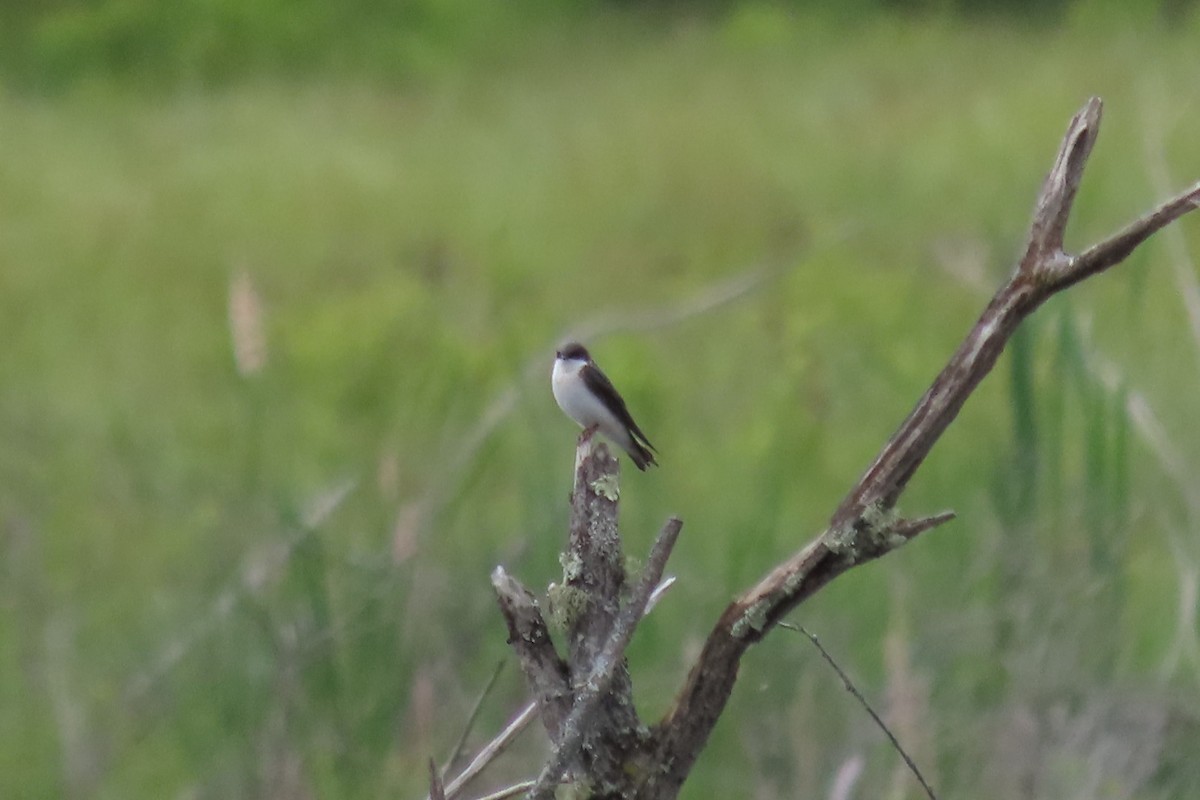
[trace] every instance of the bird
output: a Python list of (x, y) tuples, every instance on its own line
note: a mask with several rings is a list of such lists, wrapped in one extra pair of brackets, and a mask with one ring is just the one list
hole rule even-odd
[(606, 375), (598, 367), (584, 346), (576, 342), (570, 342), (557, 351), (552, 372), (552, 389), (555, 400), (565, 414), (585, 429), (584, 437), (597, 430), (625, 450), (639, 470), (645, 471), (649, 465), (658, 465), (654, 454), (656, 450), (631, 416), (623, 399)]

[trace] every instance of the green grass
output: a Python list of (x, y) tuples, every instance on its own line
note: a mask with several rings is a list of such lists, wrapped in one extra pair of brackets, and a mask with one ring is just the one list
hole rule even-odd
[[(395, 86), (354, 79), (240, 81), (221, 89), (145, 94), (102, 81), (54, 96), (0, 94), (0, 333), (0, 525), (0, 795), (262, 797), (290, 786), (324, 797), (411, 797), (421, 789), (426, 758), (446, 754), (478, 688), (506, 649), (486, 576), (500, 562), (537, 588), (557, 578), (575, 431), (552, 404), (545, 381), (553, 344), (573, 328), (621, 311), (660, 314), (739, 272), (764, 265), (775, 275), (764, 288), (721, 310), (648, 330), (615, 330), (592, 347), (663, 454), (660, 471), (625, 474), (623, 518), (628, 548), (640, 557), (667, 513), (686, 520), (672, 569), (681, 581), (640, 632), (631, 654), (639, 698), (651, 718), (667, 705), (697, 644), (728, 598), (813, 534), (949, 354), (987, 298), (954, 274), (969, 260), (997, 285), (1021, 243), (1034, 195), (1069, 117), (1091, 93), (1107, 99), (1106, 119), (1068, 241), (1081, 245), (1151, 205), (1144, 137), (1160, 141), (1176, 185), (1200, 178), (1193, 120), (1200, 102), (1189, 30), (1112, 33), (1080, 27), (1051, 32), (881, 18), (858, 29), (751, 7), (725, 20), (598, 17), (590, 25), (531, 28), (525, 46)], [(1198, 459), (1196, 355), (1161, 242), (1039, 312), (1016, 363), (1006, 358), (935, 452), (904, 500), (911, 513), (955, 507), (961, 521), (835, 583), (796, 615), (838, 654), (865, 693), (926, 737), (913, 745), (946, 796), (1009, 797), (1005, 775), (1027, 775), (1047, 798), (1078, 771), (1122, 785), (1137, 771), (1105, 773), (1085, 726), (1129, 708), (1168, 721), (1149, 776), (1118, 797), (1191, 797), (1200, 784), (1187, 757), (1198, 744), (1196, 662), (1170, 659), (1175, 646), (1196, 647), (1196, 630), (1176, 640), (1178, 564), (1200, 559), (1181, 493), (1082, 363), (1093, 349), (1115, 362), (1126, 390), (1143, 393), (1188, 464)], [(863, 797), (893, 786), (895, 757), (802, 638), (778, 634), (756, 649), (686, 797), (822, 795), (844, 758), (866, 756)], [(247, 271), (265, 307), (268, 366), (247, 378), (234, 369), (226, 313), (231, 275)], [(524, 695), (513, 667), (485, 711), (480, 731), (494, 730)], [(534, 735), (494, 780), (528, 775), (541, 746)], [(1026, 716), (1039, 724), (1035, 754), (1003, 749)], [(904, 678), (925, 689), (912, 702), (888, 704), (887, 687)], [(333, 513), (314, 524), (314, 504), (349, 486)], [(492, 408), (505, 411), (479, 441), (471, 433)], [(1178, 229), (1197, 253), (1200, 225), (1189, 218)]]

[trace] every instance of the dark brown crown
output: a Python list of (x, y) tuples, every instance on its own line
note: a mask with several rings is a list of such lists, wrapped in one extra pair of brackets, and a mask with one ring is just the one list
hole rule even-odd
[(575, 360), (590, 361), (590, 355), (584, 346), (576, 342), (572, 342), (563, 346), (557, 353), (558, 358), (566, 360)]

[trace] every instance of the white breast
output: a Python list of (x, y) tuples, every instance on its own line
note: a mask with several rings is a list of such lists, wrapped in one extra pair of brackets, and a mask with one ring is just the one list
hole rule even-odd
[(582, 427), (598, 425), (606, 431), (621, 427), (613, 416), (585, 385), (580, 372), (585, 362), (574, 360), (566, 361), (556, 358), (552, 373), (552, 389), (556, 402), (565, 413)]

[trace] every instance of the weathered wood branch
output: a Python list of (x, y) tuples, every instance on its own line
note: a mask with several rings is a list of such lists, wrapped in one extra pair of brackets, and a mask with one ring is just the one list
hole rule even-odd
[(1037, 198), (1027, 248), (1009, 281), (998, 291), (941, 373), (834, 513), (826, 530), (730, 604), (716, 623), (671, 710), (652, 731), (652, 762), (658, 766), (637, 791), (637, 798), (671, 798), (677, 794), (729, 698), (743, 654), (790, 611), (844, 571), (882, 556), (954, 515), (948, 512), (911, 523), (897, 519), (893, 511), (908, 482), (983, 378), (990, 372), (1019, 323), (1052, 295), (1121, 262), (1149, 236), (1200, 205), (1200, 182), (1170, 199), (1114, 235), (1072, 257), (1063, 248), (1063, 237), (1086, 163), (1099, 130), (1102, 102), (1093, 97), (1072, 119), (1057, 156)]
[[(664, 526), (656, 540), (637, 586), (620, 612), (611, 634), (593, 665), (587, 681), (581, 686), (570, 715), (565, 722), (553, 756), (545, 766), (530, 796), (531, 800), (548, 800), (553, 797), (555, 783), (584, 740), (607, 693), (617, 667), (624, 664), (624, 653), (632, 638), (634, 631), (644, 614), (651, 595), (661, 578), (682, 526), (681, 520), (672, 516)], [(621, 766), (627, 777), (630, 771), (629, 762), (625, 761)]]
[[(619, 462), (604, 444), (586, 432), (581, 436), (577, 451), (568, 547), (562, 556), (565, 589), (559, 592), (559, 606), (563, 608), (568, 636), (568, 663), (572, 687), (577, 693), (587, 684), (615, 625), (625, 587), (625, 560), (618, 528)], [(591, 717), (579, 752), (583, 774), (595, 787), (619, 787), (629, 782), (624, 770), (625, 759), (640, 747), (645, 730), (634, 709), (630, 674), (623, 658), (613, 665), (606, 699)]]
[(440, 773), (432, 759), (431, 759), (428, 764), (430, 784), (430, 796), (431, 800), (446, 800), (445, 792)]
[(562, 726), (571, 709), (572, 693), (567, 666), (555, 649), (547, 626), (533, 594), (498, 565), (492, 573), (492, 584), (508, 628), (508, 642), (514, 649), (532, 694), (536, 700), (543, 724), (553, 742), (561, 736)]
[(604, 444), (584, 433), (577, 448), (571, 519), (567, 548), (561, 556), (564, 584), (548, 590), (551, 620), (568, 634), (565, 658), (555, 648), (535, 597), (499, 566), (493, 573), (493, 585), (515, 651), (554, 748), (530, 796), (548, 799), (565, 771), (569, 779), (585, 783), (594, 797), (622, 797), (633, 791), (635, 773), (629, 768), (645, 751), (647, 730), (638, 717), (633, 704), (631, 683), (624, 653), (653, 596), (669, 587), (670, 581), (659, 581), (683, 523), (672, 517), (659, 534), (639, 580), (626, 601), (621, 600), (626, 588), (625, 561), (617, 526), (619, 462)]
[[(483, 747), (457, 777), (445, 784), (445, 793), (448, 800), (455, 800), (470, 782), (476, 778), (508, 748), (519, 734), (524, 730), (537, 714), (539, 704), (535, 701), (527, 704), (508, 725)], [(425, 800), (433, 800), (428, 795)]]

